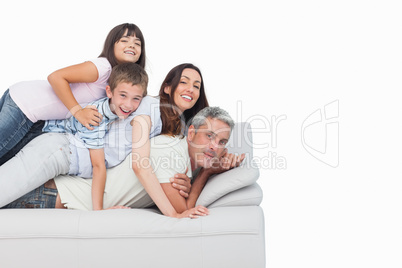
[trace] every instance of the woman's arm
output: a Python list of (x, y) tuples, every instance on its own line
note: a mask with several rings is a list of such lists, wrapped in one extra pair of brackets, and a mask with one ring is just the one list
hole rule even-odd
[[(134, 172), (146, 191), (163, 214), (167, 216), (181, 218), (185, 217), (196, 218), (199, 216), (203, 216), (208, 215), (209, 212), (207, 208), (200, 206), (190, 209), (182, 209), (175, 203), (171, 203), (165, 192), (154, 173), (151, 165), (150, 164), (150, 145), (149, 136), (151, 124), (151, 120), (149, 116), (143, 115), (134, 117), (132, 124), (133, 131), (132, 132), (132, 144), (133, 162), (132, 164)], [(179, 191), (171, 186), (172, 192), (178, 196), (185, 200), (181, 195)]]
[(163, 190), (166, 194), (169, 200), (178, 213), (182, 213), (186, 211), (195, 207), (195, 204), (210, 175), (207, 171), (201, 170), (191, 187), (191, 189), (187, 199), (183, 196), (169, 183), (162, 183), (161, 186)]
[(104, 192), (106, 181), (106, 171), (104, 151), (103, 149), (89, 149), (91, 161), (93, 169), (92, 192), (92, 198), (93, 210), (103, 210), (103, 202)]
[(149, 159), (150, 153), (150, 145), (149, 136), (151, 125), (151, 120), (149, 116), (143, 115), (139, 115), (134, 118), (132, 122), (132, 144), (133, 162), (132, 164), (134, 172), (146, 191), (163, 214), (172, 217), (178, 217), (178, 214), (167, 197), (154, 173)]
[(95, 64), (91, 62), (85, 62), (80, 64), (70, 66), (56, 71), (48, 76), (48, 80), (56, 94), (74, 117), (82, 124), (90, 130), (94, 129), (88, 125), (90, 124), (96, 126), (97, 126), (103, 117), (99, 114), (97, 110), (87, 106), (87, 109), (83, 109), (74, 97), (69, 84), (72, 83), (91, 83), (96, 81), (99, 75)]

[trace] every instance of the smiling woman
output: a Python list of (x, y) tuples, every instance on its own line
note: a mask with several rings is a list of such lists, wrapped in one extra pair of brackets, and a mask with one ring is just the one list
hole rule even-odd
[[(160, 104), (159, 107), (162, 124), (162, 130), (160, 134), (165, 134), (172, 137), (183, 135), (186, 130), (186, 126), (194, 115), (204, 108), (209, 106), (205, 93), (204, 84), (201, 72), (198, 67), (192, 64), (186, 63), (174, 67), (167, 75), (161, 86), (159, 93)], [(149, 165), (144, 165), (144, 159), (149, 161), (150, 157), (150, 142), (147, 138), (145, 142), (143, 137), (149, 137), (148, 132), (141, 133), (139, 129), (146, 129), (150, 122), (150, 118), (142, 117), (137, 117), (132, 124), (132, 155), (134, 156), (132, 162), (133, 169), (136, 176), (149, 195), (164, 215), (175, 217), (194, 217), (194, 208), (188, 207), (181, 210), (167, 197), (166, 190), (159, 181), (153, 168)], [(181, 191), (172, 185), (174, 193), (187, 197), (188, 193)], [(181, 176), (191, 176), (191, 170), (183, 171), (179, 171)]]
[[(180, 114), (190, 108), (194, 106), (194, 105), (198, 100), (200, 93), (201, 81), (201, 77), (199, 73), (193, 69), (187, 68), (183, 70), (180, 81), (176, 89), (174, 96), (174, 101), (177, 106), (178, 110)], [(166, 86), (164, 90), (165, 93), (170, 94), (171, 92), (171, 86)]]
[(189, 125), (190, 121), (195, 115), (201, 109), (209, 106), (205, 93), (204, 82), (201, 72), (198, 67), (197, 67), (192, 64), (186, 63), (174, 67), (168, 74), (162, 84), (159, 92), (160, 102), (160, 107), (162, 122), (162, 130), (161, 134), (174, 135), (182, 134), (185, 129), (185, 125)]

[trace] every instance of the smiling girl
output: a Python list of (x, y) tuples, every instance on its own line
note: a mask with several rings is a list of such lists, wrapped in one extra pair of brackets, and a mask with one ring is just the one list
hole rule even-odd
[(91, 130), (101, 122), (102, 116), (94, 106), (83, 107), (90, 102), (107, 96), (105, 91), (112, 68), (118, 64), (130, 62), (136, 63), (144, 68), (146, 55), (144, 38), (140, 29), (134, 24), (125, 23), (114, 27), (109, 33), (105, 41), (103, 50), (98, 58), (58, 70), (48, 76), (48, 81), (43, 80), (20, 82), (10, 87), (0, 100), (0, 157), (4, 156), (10, 150), (26, 135), (35, 122), (39, 120), (66, 119), (73, 115), (82, 125)]

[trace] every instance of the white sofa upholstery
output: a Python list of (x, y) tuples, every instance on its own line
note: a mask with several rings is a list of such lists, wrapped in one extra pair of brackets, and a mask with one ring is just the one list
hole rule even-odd
[(0, 209), (0, 267), (15, 268), (24, 267), (60, 267), (65, 268), (114, 267), (153, 267), (157, 268), (180, 267), (205, 268), (242, 267), (261, 268), (265, 267), (264, 215), (260, 205), (262, 198), (262, 191), (256, 182), (259, 176), (258, 168), (253, 163), (250, 125), (243, 123), (237, 124), (229, 144), (231, 152), (247, 152), (247, 158), (242, 166), (211, 178), (208, 182), (196, 204), (206, 205), (210, 210), (210, 215), (196, 219), (177, 219), (164, 216), (155, 208), (123, 210), (91, 211), (41, 209)]

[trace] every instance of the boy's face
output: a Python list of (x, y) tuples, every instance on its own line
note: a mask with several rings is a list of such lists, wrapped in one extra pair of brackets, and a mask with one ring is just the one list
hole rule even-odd
[(110, 105), (111, 111), (122, 119), (126, 118), (133, 112), (138, 108), (143, 97), (143, 92), (144, 92), (143, 88), (139, 85), (133, 85), (129, 83), (122, 82), (118, 84), (112, 93), (110, 86), (106, 86), (106, 93), (109, 99), (110, 99), (109, 103)]

